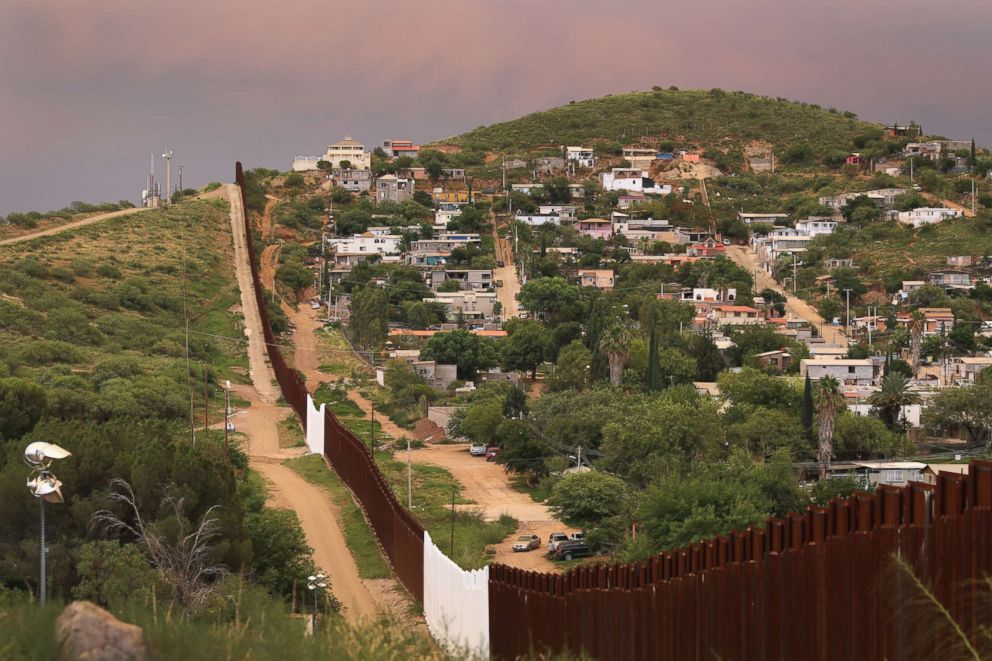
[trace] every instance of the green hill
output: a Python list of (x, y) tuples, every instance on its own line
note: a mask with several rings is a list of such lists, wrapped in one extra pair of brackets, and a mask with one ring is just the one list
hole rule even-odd
[(816, 156), (824, 157), (831, 151), (855, 149), (855, 136), (879, 137), (881, 125), (861, 121), (852, 113), (801, 103), (744, 93), (719, 90), (656, 89), (652, 91), (616, 95), (576, 102), (502, 123), (481, 127), (440, 143), (461, 147), (465, 151), (502, 152), (510, 154), (524, 154), (565, 144), (591, 144), (604, 153), (619, 152), (620, 144), (639, 143), (644, 136), (655, 146), (694, 146), (701, 149), (738, 150), (751, 141), (770, 142), (778, 153), (797, 143), (809, 143)]

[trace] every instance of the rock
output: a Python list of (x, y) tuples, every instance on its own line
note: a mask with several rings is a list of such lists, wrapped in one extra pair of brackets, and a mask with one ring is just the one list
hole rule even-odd
[(55, 624), (56, 636), (60, 643), (62, 659), (66, 661), (144, 661), (148, 658), (142, 628), (120, 621), (107, 611), (88, 601), (76, 601), (69, 604), (58, 617)]

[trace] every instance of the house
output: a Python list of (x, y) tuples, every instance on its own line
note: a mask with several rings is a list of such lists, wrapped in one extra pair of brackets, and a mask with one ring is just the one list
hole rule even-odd
[(683, 228), (679, 227), (675, 229), (675, 242), (680, 244), (689, 243), (701, 243), (714, 237), (711, 231), (694, 228)]
[(564, 170), (565, 166), (565, 159), (558, 157), (541, 157), (534, 159), (534, 168), (536, 176), (550, 175)]
[(536, 190), (543, 190), (544, 186), (540, 183), (523, 183), (519, 184), (511, 184), (511, 191), (529, 195)]
[(958, 475), (967, 476), (969, 472), (969, 463), (960, 463), (958, 464), (927, 464), (922, 471), (921, 480), (927, 484), (936, 484), (938, 476), (941, 472), (946, 473), (950, 473)]
[(853, 385), (864, 386), (873, 385), (875, 380), (875, 368), (871, 359), (825, 358), (810, 358), (800, 360), (800, 375), (804, 377), (808, 375), (811, 380), (817, 380), (826, 376), (830, 376), (836, 379), (841, 385)]
[[(683, 301), (700, 302), (733, 302), (736, 298), (736, 288), (723, 289), (703, 288), (696, 288), (690, 289), (686, 288), (681, 290), (679, 300)], [(659, 298), (664, 298), (664, 295), (659, 295)]]
[(445, 252), (449, 253), (455, 248), (463, 247), (474, 244), (477, 245), (482, 243), (479, 234), (473, 233), (441, 233), (437, 237), (428, 239), (423, 239), (412, 241), (410, 251)]
[(970, 272), (962, 270), (949, 269), (928, 273), (928, 279), (930, 284), (942, 287), (946, 289), (971, 289), (974, 285), (973, 279)]
[(814, 279), (816, 286), (821, 287), (828, 287), (835, 286), (835, 277), (829, 274), (818, 276)]
[(750, 213), (738, 212), (737, 217), (738, 220), (748, 225), (758, 224), (777, 225), (781, 225), (786, 223), (788, 219), (788, 214), (782, 213)]
[(642, 193), (631, 193), (633, 192), (620, 195), (617, 205), (619, 209), (628, 209), (632, 206), (643, 202), (648, 198)]
[(557, 214), (521, 214), (519, 213), (514, 216), (514, 220), (530, 226), (540, 226), (546, 224), (559, 225), (561, 222), (561, 217)]
[(541, 215), (556, 215), (563, 221), (568, 221), (576, 219), (576, 207), (572, 205), (549, 204), (551, 205), (540, 205), (537, 212)]
[(568, 186), (569, 194), (571, 199), (582, 199), (586, 197), (585, 185), (578, 183), (569, 183)]
[(611, 269), (580, 269), (578, 272), (578, 280), (580, 285), (584, 287), (591, 287), (600, 290), (613, 290), (615, 283), (615, 272)]
[(831, 219), (819, 217), (812, 217), (807, 219), (797, 221), (794, 228), (801, 234), (812, 236), (831, 234), (835, 231), (838, 223)]
[(867, 461), (865, 462), (851, 462), (847, 464), (836, 464), (830, 471), (834, 473), (845, 471), (851, 473), (867, 484), (876, 485), (902, 486), (911, 481), (921, 481), (926, 464), (908, 461)]
[(347, 238), (330, 239), (330, 243), (334, 254), (333, 260), (336, 265), (353, 265), (374, 255), (382, 257), (389, 255), (401, 255), (400, 245), (403, 237), (396, 235), (378, 235), (371, 232), (364, 233)]
[(436, 291), (444, 282), (452, 281), (457, 282), (461, 290), (487, 290), (492, 288), (494, 284), (493, 273), (491, 269), (433, 269), (425, 273), (425, 282), (432, 291)]
[(662, 186), (650, 178), (648, 172), (637, 168), (612, 168), (609, 172), (605, 172), (600, 175), (600, 180), (602, 188), (607, 191), (625, 191), (637, 193), (645, 193), (661, 195), (669, 195), (672, 191), (672, 187), (666, 184)]
[(387, 174), (380, 177), (376, 180), (376, 203), (389, 202), (399, 203), (413, 199), (414, 187), (415, 184), (413, 179), (408, 179), (400, 178), (394, 175)]
[(504, 167), (509, 170), (518, 169), (522, 169), (527, 167), (527, 162), (523, 160), (519, 159), (512, 159), (504, 162)]
[(388, 140), (383, 142), (382, 149), (389, 158), (396, 158), (402, 156), (406, 156), (415, 159), (419, 156), (420, 146), (412, 143), (414, 142), (407, 140)]
[(576, 227), (579, 232), (593, 238), (608, 239), (613, 235), (613, 226), (611, 220), (600, 218), (591, 218), (589, 219), (580, 220), (576, 223)]
[(772, 172), (774, 163), (773, 158), (769, 156), (763, 157), (750, 157), (748, 160), (750, 168), (752, 172)]
[(853, 258), (829, 258), (824, 261), (824, 267), (828, 270), (832, 270), (840, 268), (854, 268)]
[(699, 154), (689, 152), (685, 151), (680, 151), (680, 160), (683, 162), (691, 162), (696, 163), (700, 162), (701, 158)]
[(427, 303), (436, 303), (443, 306), (448, 320), (460, 317), (467, 320), (489, 321), (495, 317), (495, 306), (498, 301), (496, 292), (483, 292), (466, 290), (455, 292), (437, 292), (433, 297), (423, 299)]
[[(328, 145), (323, 160), (328, 161), (333, 169), (371, 169), (371, 154), (365, 149), (363, 144), (353, 140), (350, 136), (346, 136), (342, 141)], [(344, 168), (341, 163), (348, 163), (350, 168)]]
[(895, 214), (896, 219), (901, 223), (910, 225), (914, 228), (919, 228), (926, 225), (939, 223), (946, 219), (958, 217), (962, 217), (962, 212), (956, 209), (923, 207)]
[(772, 367), (780, 373), (784, 373), (788, 369), (792, 362), (792, 356), (787, 350), (782, 349), (760, 353), (755, 355), (755, 359), (758, 364), (763, 367)]
[(334, 185), (343, 188), (348, 191), (358, 193), (371, 191), (372, 175), (371, 170), (357, 169), (333, 169), (331, 172), (331, 178)]
[(648, 148), (644, 148), (629, 146), (622, 149), (622, 158), (630, 163), (632, 168), (648, 169), (657, 157), (657, 150)]
[(410, 167), (404, 168), (397, 169), (396, 174), (398, 177), (403, 178), (413, 179), (416, 181), (426, 181), (430, 178), (425, 168), (421, 167)]
[(861, 153), (851, 153), (846, 159), (846, 164), (851, 165), (857, 165), (861, 164)]
[(564, 149), (566, 161), (572, 162), (579, 167), (591, 168), (595, 166), (595, 158), (593, 149), (579, 146), (566, 146)]
[(454, 206), (450, 206), (446, 208), (440, 208), (435, 212), (434, 223), (434, 227), (446, 227), (451, 220), (461, 215), (461, 208)]
[(954, 359), (955, 378), (958, 380), (968, 381), (974, 383), (978, 375), (984, 370), (992, 367), (992, 356), (965, 356)]
[(908, 192), (907, 189), (897, 188), (884, 188), (860, 192), (848, 192), (836, 195), (822, 196), (818, 198), (819, 204), (833, 210), (836, 216), (843, 207), (856, 198), (865, 197), (878, 207), (885, 209), (891, 209), (897, 204), (898, 198)]
[(726, 250), (725, 246), (711, 237), (710, 237), (699, 243), (687, 245), (685, 255), (692, 257), (697, 257), (705, 259), (714, 259), (719, 256), (725, 254)]
[(764, 319), (760, 315), (760, 310), (749, 306), (733, 305), (722, 305), (714, 308), (712, 314), (712, 318), (719, 326), (764, 323)]
[(439, 364), (432, 360), (428, 361), (415, 360), (417, 361), (407, 361), (410, 365), (415, 373), (425, 380), (428, 385), (440, 390), (446, 390), (449, 385), (457, 380), (457, 365)]
[(431, 195), (434, 202), (438, 204), (446, 204), (463, 205), (471, 202), (469, 191), (464, 190), (445, 190), (439, 187), (433, 189)]

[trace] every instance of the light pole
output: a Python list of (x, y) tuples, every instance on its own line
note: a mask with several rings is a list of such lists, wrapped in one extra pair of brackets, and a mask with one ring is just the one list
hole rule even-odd
[(314, 598), (313, 603), (312, 628), (313, 635), (316, 636), (317, 630), (318, 598), (318, 588), (323, 589), (327, 589), (326, 576), (322, 573), (308, 576), (308, 588), (312, 593)]
[(56, 445), (42, 442), (34, 442), (27, 446), (24, 452), (25, 463), (33, 469), (26, 484), (29, 490), (39, 500), (40, 508), (40, 567), (39, 600), (40, 605), (45, 606), (47, 593), (46, 562), (47, 550), (45, 536), (45, 502), (64, 503), (60, 488), (63, 483), (49, 470), (52, 460), (64, 458), (70, 456), (70, 452)]
[(171, 204), (171, 161), (173, 154), (172, 150), (168, 150), (162, 154), (162, 158), (166, 160), (166, 165), (167, 175), (165, 204)]
[(850, 334), (850, 292), (853, 291), (849, 288), (845, 288), (844, 291), (846, 295), (846, 316), (845, 331), (845, 335), (849, 338)]
[(225, 405), (224, 428), (224, 438), (225, 460), (229, 463), (229, 442), (228, 437), (231, 413), (230, 408), (230, 398), (231, 384), (229, 380), (225, 380)]

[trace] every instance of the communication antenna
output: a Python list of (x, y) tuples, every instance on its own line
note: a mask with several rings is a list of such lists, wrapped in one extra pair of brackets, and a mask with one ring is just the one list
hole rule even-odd
[(166, 160), (166, 175), (167, 179), (166, 184), (166, 195), (164, 199), (164, 204), (169, 204), (171, 200), (171, 160), (173, 155), (173, 151), (167, 149), (166, 152), (162, 154), (162, 158)]
[(45, 502), (58, 504), (64, 502), (61, 490), (62, 482), (49, 470), (52, 460), (66, 458), (72, 453), (57, 445), (44, 442), (33, 442), (26, 447), (24, 453), (24, 461), (32, 470), (27, 483), (28, 490), (39, 500), (40, 514), (40, 561), (39, 604), (45, 606), (47, 594), (46, 561), (47, 550), (45, 540)]

